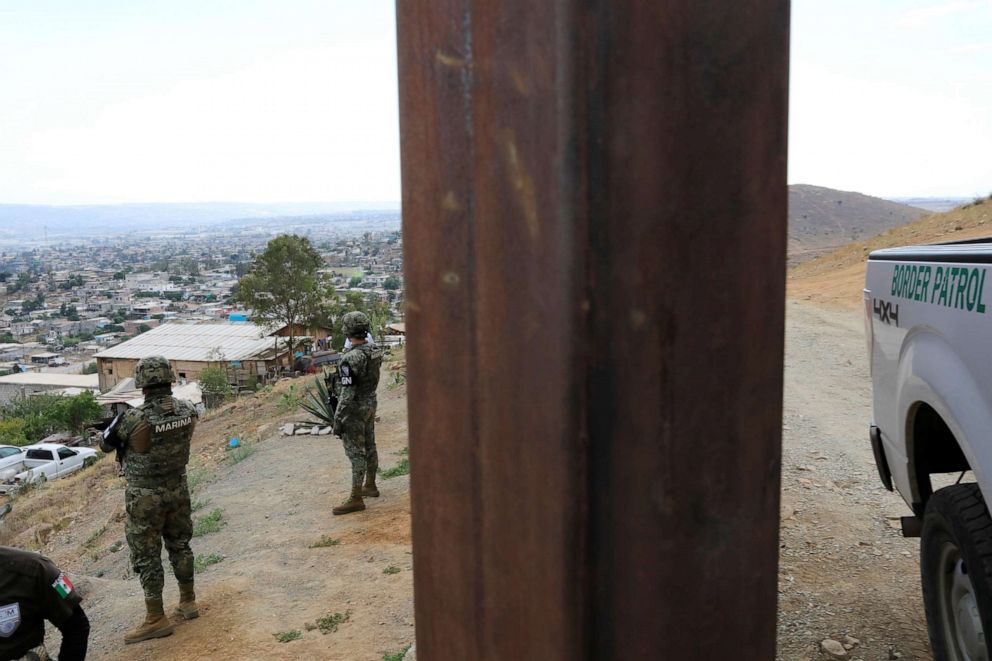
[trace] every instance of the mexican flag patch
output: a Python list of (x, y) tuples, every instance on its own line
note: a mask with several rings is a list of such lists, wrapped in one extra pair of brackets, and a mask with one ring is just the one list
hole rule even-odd
[(64, 573), (60, 573), (56, 581), (51, 585), (62, 598), (66, 598), (73, 589), (73, 585)]

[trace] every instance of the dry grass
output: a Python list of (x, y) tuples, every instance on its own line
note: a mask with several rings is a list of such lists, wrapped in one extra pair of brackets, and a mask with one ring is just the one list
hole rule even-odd
[(788, 297), (809, 301), (830, 307), (853, 308), (860, 306), (867, 255), (874, 250), (898, 246), (964, 240), (992, 236), (992, 201), (979, 204), (972, 203), (941, 214), (929, 214), (917, 221), (885, 232), (869, 239), (852, 243), (791, 269), (788, 274)]
[[(112, 456), (103, 456), (97, 464), (69, 477), (45, 483), (42, 487), (14, 499), (12, 511), (0, 523), (0, 544), (40, 550), (44, 550), (48, 538), (68, 526), (83, 523), (94, 524), (95, 505), (110, 491), (123, 491), (125, 481), (117, 476), (117, 467)], [(241, 438), (252, 436), (261, 439), (274, 434), (282, 419), (299, 417), (299, 411), (280, 414), (277, 404), (294, 383), (299, 387), (300, 379), (279, 382), (270, 389), (242, 398), (206, 413), (198, 424), (193, 438), (191, 464), (207, 476), (227, 460), (227, 442), (232, 435)], [(123, 520), (123, 494), (119, 498), (120, 506), (79, 545), (75, 553), (92, 555), (97, 542)]]

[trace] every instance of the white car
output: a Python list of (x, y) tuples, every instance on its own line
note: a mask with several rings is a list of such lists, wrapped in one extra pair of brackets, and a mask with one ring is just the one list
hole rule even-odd
[(9, 466), (15, 464), (24, 459), (25, 450), (24, 447), (20, 447), (7, 445), (0, 445), (0, 471)]
[[(959, 661), (989, 659), (992, 633), (992, 520), (988, 507), (992, 490), (992, 238), (978, 241), (880, 250), (869, 255), (864, 294), (866, 327), (873, 387), (873, 419), (869, 435), (883, 486), (897, 490), (914, 514), (903, 518), (903, 535), (921, 537), (921, 572), (924, 602), (935, 659)], [(933, 476), (949, 473), (935, 482)]]
[(91, 448), (79, 447), (71, 448), (60, 444), (41, 443), (24, 447), (23, 459), (13, 464), (0, 468), (0, 494), (11, 493), (27, 483), (43, 480), (57, 479), (77, 471), (97, 460), (98, 452)]

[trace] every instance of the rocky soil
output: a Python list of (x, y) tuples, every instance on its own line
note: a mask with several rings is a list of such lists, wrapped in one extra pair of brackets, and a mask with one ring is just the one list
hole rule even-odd
[(871, 413), (871, 392), (862, 319), (858, 312), (827, 310), (791, 300), (787, 305), (787, 347), (785, 396), (779, 624), (779, 660), (788, 661), (841, 658), (869, 661), (897, 659), (930, 659), (919, 581), (918, 541), (901, 537), (898, 517), (910, 514), (900, 497), (885, 490), (878, 479), (867, 434)]
[[(41, 535), (34, 526), (17, 532), (6, 526), (4, 543), (39, 549), (68, 571), (81, 594), (92, 625), (89, 659), (149, 660), (320, 659), (347, 661), (377, 661), (405, 650), (414, 640), (408, 474), (380, 480), (381, 498), (367, 500), (368, 510), (341, 517), (331, 516), (330, 508), (345, 498), (350, 487), (350, 467), (339, 438), (316, 434), (282, 436), (279, 426), (307, 416), (293, 404), (303, 385), (299, 380), (210, 414), (197, 428), (191, 464), (197, 520), (219, 510), (219, 529), (193, 538), (192, 547), (203, 568), (196, 576), (201, 618), (178, 624), (173, 636), (124, 647), (123, 634), (144, 616), (142, 588), (130, 569), (123, 531), (123, 481), (116, 476), (107, 457), (85, 475), (47, 484), (39, 493), (14, 501), (15, 513), (49, 521)], [(405, 388), (391, 386), (390, 372), (384, 370), (377, 433), (381, 467), (390, 469), (405, 460), (407, 443)], [(234, 435), (251, 444), (255, 452), (235, 462), (225, 442)], [(166, 579), (165, 602), (168, 610), (177, 602), (177, 588), (163, 552)], [(58, 632), (49, 627), (48, 649), (58, 651)]]

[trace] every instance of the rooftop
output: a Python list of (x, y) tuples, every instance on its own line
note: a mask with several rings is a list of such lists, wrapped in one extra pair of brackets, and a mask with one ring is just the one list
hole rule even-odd
[(276, 338), (269, 337), (263, 328), (255, 324), (243, 322), (231, 323), (185, 323), (171, 322), (159, 326), (123, 343), (95, 354), (95, 358), (124, 359), (139, 359), (153, 355), (163, 355), (167, 360), (182, 361), (214, 362), (258, 359), (265, 354), (271, 355)]
[(82, 375), (78, 374), (68, 374), (49, 372), (25, 372), (0, 377), (0, 384), (25, 385), (34, 385), (83, 388), (97, 390), (99, 389), (99, 378), (97, 374)]

